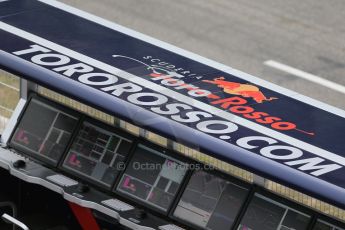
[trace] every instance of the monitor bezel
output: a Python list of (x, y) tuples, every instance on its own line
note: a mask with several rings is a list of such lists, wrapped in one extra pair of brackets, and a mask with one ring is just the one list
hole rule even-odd
[(132, 155), (132, 153), (135, 148), (137, 144), (137, 141), (135, 136), (109, 124), (100, 121), (85, 115), (81, 120), (80, 124), (75, 133), (58, 166), (61, 171), (73, 177), (98, 187), (108, 192), (112, 190), (119, 177), (122, 176), (123, 170), (120, 171), (114, 181), (109, 185), (108, 185), (83, 174), (64, 166), (64, 162), (65, 162), (68, 156), (70, 150), (73, 144), (76, 139), (83, 124), (86, 122), (94, 126), (98, 127), (107, 131), (113, 133), (121, 138), (131, 141), (132, 145), (126, 158), (123, 164), (127, 165), (128, 162)]
[(187, 168), (186, 173), (183, 178), (180, 184), (176, 194), (167, 210), (164, 210), (157, 207), (141, 200), (133, 196), (131, 196), (124, 192), (118, 190), (118, 186), (119, 186), (123, 176), (128, 168), (130, 162), (133, 158), (135, 154), (136, 149), (141, 145), (154, 150), (162, 153), (162, 154), (177, 160), (185, 164), (189, 165), (196, 162), (184, 156), (180, 153), (176, 151), (165, 148), (164, 147), (150, 142), (140, 137), (140, 139), (135, 147), (132, 152), (132, 154), (125, 166), (126, 166), (122, 172), (121, 176), (119, 176), (117, 181), (112, 191), (117, 195), (131, 203), (144, 208), (152, 211), (167, 218), (174, 204), (176, 199), (180, 196), (180, 194), (184, 187), (186, 182), (188, 181), (191, 174), (192, 169)]
[(240, 214), (236, 219), (236, 223), (235, 227), (238, 227), (241, 223), (241, 222), (245, 215), (252, 201), (256, 194), (260, 197), (264, 197), (266, 200), (270, 200), (274, 202), (279, 204), (279, 206), (285, 206), (292, 210), (296, 211), (305, 215), (308, 215), (310, 218), (309, 223), (308, 221), (307, 229), (312, 229), (310, 228), (314, 226), (315, 215), (316, 217), (317, 212), (316, 210), (309, 208), (303, 205), (298, 203), (292, 199), (284, 196), (280, 196), (272, 191), (254, 184), (252, 184), (252, 188), (250, 198), (249, 196), (247, 200), (245, 206), (242, 207)]
[[(173, 206), (170, 211), (168, 217), (173, 220), (186, 226), (192, 227), (193, 229), (200, 230), (204, 230), (206, 229), (182, 219), (175, 216), (174, 213), (178, 205), (178, 204), (187, 188), (192, 177), (196, 172), (201, 171), (208, 173), (212, 175), (220, 178), (235, 185), (243, 188), (247, 190), (247, 194), (241, 206), (240, 210), (235, 219), (236, 220), (240, 216), (242, 211), (251, 195), (253, 189), (253, 185), (248, 182), (241, 180), (240, 179), (225, 173), (218, 168), (214, 168), (214, 170), (208, 171), (204, 169), (198, 170), (193, 170), (190, 175), (189, 179), (183, 188), (179, 195), (176, 199)], [(236, 222), (235, 222), (233, 226), (232, 227), (236, 226)], [(203, 163), (199, 164), (205, 165), (207, 165)], [(230, 230), (230, 226), (229, 229)]]
[(345, 223), (342, 222), (336, 219), (330, 217), (324, 214), (318, 213), (320, 212), (315, 212), (314, 216), (315, 220), (315, 224), (314, 222), (313, 225), (314, 228), (316, 224), (318, 220), (319, 220), (326, 223), (331, 225), (340, 230), (345, 230)]
[[(67, 151), (75, 133), (78, 129), (81, 117), (80, 113), (72, 109), (44, 97), (39, 96), (35, 93), (30, 93), (27, 101), (24, 107), (19, 116), (15, 126), (11, 134), (9, 144), (10, 148), (34, 161), (38, 161), (44, 164), (45, 166), (57, 168), (60, 162), (64, 157), (66, 151)], [(52, 160), (47, 157), (41, 156), (31, 151), (25, 149), (12, 142), (15, 134), (27, 110), (31, 104), (35, 100), (46, 105), (62, 112), (76, 119), (76, 123), (74, 127), (68, 142), (65, 147), (57, 161)]]

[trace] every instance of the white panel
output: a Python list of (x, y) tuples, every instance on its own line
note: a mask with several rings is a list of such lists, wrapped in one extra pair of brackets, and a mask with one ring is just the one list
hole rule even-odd
[(62, 175), (52, 175), (54, 176), (49, 176), (45, 179), (47, 179), (61, 186), (68, 187), (73, 186), (78, 184), (78, 182), (76, 181), (66, 177)]
[(126, 211), (133, 210), (134, 208), (134, 207), (119, 200), (115, 199), (111, 199), (103, 201), (101, 203), (118, 211)]

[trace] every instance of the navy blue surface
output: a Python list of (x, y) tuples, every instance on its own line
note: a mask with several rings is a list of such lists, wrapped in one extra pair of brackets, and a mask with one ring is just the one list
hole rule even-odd
[[(68, 78), (23, 60), (30, 60), (30, 56), (15, 57), (5, 54), (26, 49), (33, 43), (25, 39), (0, 30), (0, 49), (6, 52), (1, 54), (0, 63), (3, 69), (20, 74), (33, 81), (72, 97), (145, 128), (170, 138), (197, 148), (219, 159), (244, 167), (264, 176), (284, 183), (345, 207), (345, 172), (344, 168), (322, 175), (317, 178), (275, 161), (262, 157), (255, 148), (250, 152), (234, 145), (235, 141), (241, 137), (263, 135), (244, 126), (239, 126), (239, 130), (231, 135), (231, 140), (225, 141), (219, 139), (218, 135), (203, 133), (195, 129), (195, 124), (189, 123), (178, 123), (165, 116), (160, 116), (150, 111), (144, 106), (140, 107), (125, 101), (125, 97), (115, 97), (99, 90), (100, 87), (90, 87), (77, 82), (75, 76)], [(235, 96), (227, 93), (215, 85), (202, 81), (207, 80), (212, 81), (218, 77), (224, 77), (226, 81), (256, 86), (254, 84), (229, 74), (153, 45), (49, 6), (32, 0), (13, 0), (0, 4), (0, 17), (1, 21), (41, 37), (65, 47), (146, 79), (154, 82), (149, 75), (152, 71), (146, 65), (167, 70), (173, 65), (176, 72), (185, 76), (182, 81), (210, 91), (221, 99)], [(266, 98), (278, 98), (274, 100), (259, 102), (253, 98), (249, 98), (242, 95), (237, 96), (248, 101), (245, 105), (251, 107), (257, 111), (264, 112), (296, 125), (298, 129), (314, 133), (314, 135), (305, 134), (295, 129), (285, 131), (275, 130), (313, 145), (345, 157), (344, 133), (345, 127), (345, 119), (333, 114), (281, 94), (270, 89), (257, 86)], [(208, 104), (216, 100), (205, 97), (192, 98)], [(188, 96), (188, 89), (176, 90), (171, 87), (166, 87)], [(316, 156), (304, 150), (304, 158)], [(120, 57), (115, 58), (111, 55), (122, 55), (129, 58)], [(145, 88), (143, 92), (154, 92), (150, 89)], [(169, 98), (169, 103), (176, 102), (174, 98)], [(271, 128), (270, 124), (259, 124)], [(334, 163), (326, 160), (323, 164)], [(240, 114), (235, 114), (252, 121)], [(278, 144), (286, 145), (281, 140)], [(162, 61), (153, 62), (156, 58)], [(127, 81), (121, 79), (118, 83)], [(76, 64), (79, 60), (73, 60)], [(220, 120), (224, 119), (214, 116)]]
[[(213, 92), (222, 93), (218, 87), (200, 81), (207, 79), (211, 80), (216, 77), (223, 76), (230, 81), (242, 83), (249, 83), (239, 78), (179, 55), (115, 31), (101, 26), (97, 24), (56, 9), (56, 8), (47, 7), (47, 9), (41, 10), (30, 11), (17, 15), (2, 18), (2, 21), (44, 38), (48, 40), (124, 70), (133, 73), (143, 73), (145, 70), (144, 66), (136, 62), (111, 57), (115, 54), (123, 55), (143, 61), (143, 57), (150, 56), (161, 59), (164, 62), (171, 63), (176, 66), (205, 77), (199, 80), (194, 77), (189, 77), (182, 79), (188, 82), (193, 82), (194, 85), (199, 85)], [(296, 124), (298, 128), (310, 132), (315, 132), (314, 136), (306, 135), (295, 130), (285, 131), (281, 132), (286, 134), (332, 152), (345, 155), (344, 135), (345, 125), (344, 119), (328, 112), (265, 88), (260, 87), (261, 91), (268, 97), (275, 97), (279, 99), (259, 104), (252, 100), (248, 99), (249, 103), (257, 110), (266, 112), (274, 116)], [(186, 91), (179, 90), (180, 93), (186, 94)], [(269, 128), (269, 124), (261, 124)], [(26, 2), (32, 2), (36, 4), (35, 1), (23, 1)]]

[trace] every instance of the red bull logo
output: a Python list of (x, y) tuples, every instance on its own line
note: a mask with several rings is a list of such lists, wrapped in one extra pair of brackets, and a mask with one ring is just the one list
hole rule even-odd
[(207, 82), (208, 83), (217, 85), (218, 87), (223, 89), (224, 92), (230, 94), (235, 95), (239, 95), (246, 98), (251, 98), (258, 103), (261, 103), (265, 101), (271, 101), (276, 99), (278, 98), (272, 97), (267, 98), (263, 93), (262, 93), (258, 87), (250, 84), (244, 84), (233, 82), (225, 81), (224, 79), (226, 78), (222, 77), (217, 77), (219, 78), (214, 78), (214, 80), (213, 81), (207, 80), (203, 80), (203, 82)]

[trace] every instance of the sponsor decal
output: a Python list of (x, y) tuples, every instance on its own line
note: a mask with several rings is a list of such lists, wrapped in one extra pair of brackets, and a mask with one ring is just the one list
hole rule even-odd
[(258, 87), (250, 84), (243, 84), (235, 82), (226, 81), (224, 77), (218, 77), (211, 81), (209, 80), (203, 80), (203, 82), (207, 82), (208, 83), (217, 85), (217, 87), (222, 88), (225, 93), (235, 95), (239, 95), (246, 98), (251, 98), (258, 103), (261, 103), (265, 101), (270, 101), (278, 98), (273, 97), (267, 98), (266, 97), (263, 93), (262, 93)]
[[(232, 144), (267, 158), (317, 177), (344, 167), (336, 162), (316, 155), (268, 136), (263, 135), (246, 127), (234, 123), (212, 112), (204, 110), (200, 107), (194, 106), (195, 100), (183, 101), (159, 90), (150, 88), (142, 83), (140, 85), (129, 81), (128, 78), (98, 69), (89, 64), (77, 60), (53, 50), (35, 44), (25, 49), (11, 52), (15, 55), (43, 67), (60, 74), (64, 77), (69, 78), (82, 84), (145, 109), (168, 119), (174, 121), (210, 136)], [(252, 119), (267, 122), (275, 129), (280, 130), (296, 129), (296, 125), (287, 123), (282, 124), (282, 119), (269, 116), (253, 110), (247, 103), (246, 97), (254, 99), (258, 104), (278, 99), (265, 96), (258, 87), (251, 85), (244, 85), (226, 82), (220, 77), (203, 83), (218, 85), (233, 97), (221, 98), (207, 89), (191, 84), (186, 83), (182, 79), (183, 75), (166, 67), (148, 65), (143, 63), (150, 71), (149, 76), (152, 82), (160, 82), (160, 85), (172, 87), (177, 90), (184, 90), (190, 98), (204, 97), (210, 99), (210, 105), (217, 105), (221, 108), (239, 114), (243, 114)], [(197, 78), (202, 78), (202, 76), (192, 75)]]
[[(211, 80), (205, 80), (197, 81), (193, 84), (189, 84), (184, 81), (183, 78), (194, 78), (197, 80), (205, 78), (205, 76), (196, 74), (182, 68), (178, 68), (172, 64), (150, 56), (145, 56), (142, 61), (122, 55), (113, 55), (114, 58), (118, 58), (125, 59), (139, 63), (147, 70), (151, 72), (146, 76), (152, 81), (173, 89), (174, 90), (181, 91), (185, 90), (189, 96), (197, 98), (204, 97), (209, 98), (208, 103), (212, 105), (260, 124), (266, 125), (275, 130), (282, 131), (287, 131), (294, 130), (313, 137), (315, 133), (299, 129), (295, 123), (287, 121), (280, 117), (272, 115), (264, 111), (257, 111), (248, 100), (249, 99), (259, 104), (279, 99), (275, 97), (268, 97), (261, 91), (259, 87), (253, 84), (233, 82), (226, 80), (225, 77), (217, 77)], [(199, 83), (205, 83), (217, 86), (222, 90), (222, 95), (220, 96), (213, 93), (208, 89), (203, 88)], [(224, 95), (232, 95), (229, 97), (220, 97)], [(145, 63), (145, 61), (151, 62), (149, 64)]]

